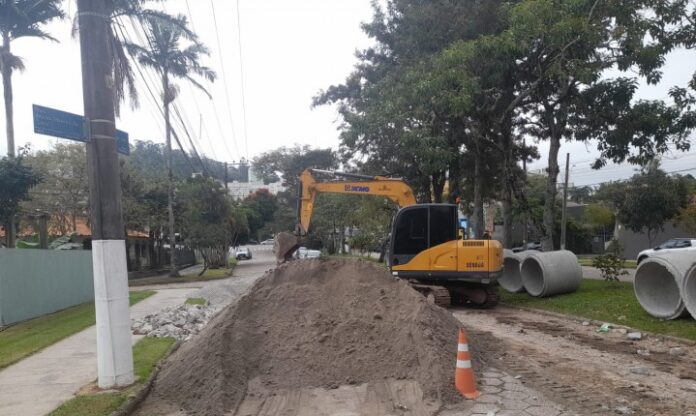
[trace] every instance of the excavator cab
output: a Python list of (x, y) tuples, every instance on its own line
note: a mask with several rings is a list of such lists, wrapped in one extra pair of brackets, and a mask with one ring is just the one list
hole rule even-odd
[(403, 208), (395, 215), (392, 226), (390, 255), (389, 264), (393, 266), (403, 265), (408, 263), (419, 254), (435, 246), (458, 239), (457, 235), (458, 227), (457, 218), (458, 220), (457, 206), (449, 204), (418, 204)]

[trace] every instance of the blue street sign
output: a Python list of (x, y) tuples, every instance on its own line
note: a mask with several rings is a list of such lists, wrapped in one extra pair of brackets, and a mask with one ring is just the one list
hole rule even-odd
[[(33, 109), (34, 129), (35, 133), (77, 141), (83, 142), (87, 142), (87, 136), (85, 130), (85, 120), (83, 116), (46, 107), (33, 105)], [(118, 152), (125, 155), (129, 155), (129, 134), (120, 130), (116, 130), (117, 148)]]

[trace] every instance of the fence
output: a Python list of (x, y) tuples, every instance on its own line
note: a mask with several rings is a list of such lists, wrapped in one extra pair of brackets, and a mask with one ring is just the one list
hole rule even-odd
[(40, 250), (0, 249), (0, 327), (26, 320), (94, 300), (91, 251), (64, 251)]

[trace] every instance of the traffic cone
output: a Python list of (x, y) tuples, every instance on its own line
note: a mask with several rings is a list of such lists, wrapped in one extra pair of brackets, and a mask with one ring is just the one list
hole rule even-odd
[(478, 398), (480, 394), (476, 388), (475, 376), (472, 368), (469, 350), (466, 335), (463, 329), (460, 329), (459, 334), (456, 365), (455, 376), (455, 387), (466, 399), (474, 399)]

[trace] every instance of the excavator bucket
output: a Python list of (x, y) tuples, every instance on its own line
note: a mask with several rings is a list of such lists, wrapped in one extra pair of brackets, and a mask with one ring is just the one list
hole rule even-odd
[(301, 246), (301, 238), (289, 232), (282, 232), (275, 235), (274, 252), (276, 256), (277, 263), (280, 264), (291, 260), (294, 253)]

